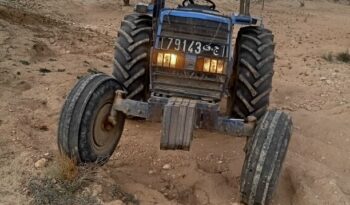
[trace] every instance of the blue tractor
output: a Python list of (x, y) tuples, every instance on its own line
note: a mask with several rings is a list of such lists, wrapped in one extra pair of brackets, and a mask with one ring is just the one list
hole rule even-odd
[[(215, 3), (210, 0), (185, 0), (176, 8), (164, 8), (165, 0), (154, 0), (150, 5), (138, 4), (134, 13), (126, 16), (122, 21), (115, 44), (113, 76), (100, 73), (86, 76), (80, 79), (67, 97), (60, 116), (58, 131), (58, 143), (60, 151), (78, 164), (95, 163), (102, 165), (107, 162), (114, 151), (122, 134), (126, 116), (161, 122), (162, 128), (160, 139), (160, 150), (190, 150), (194, 129), (206, 129), (225, 133), (231, 136), (247, 136), (247, 143), (244, 149), (246, 155), (241, 174), (241, 201), (248, 205), (268, 204), (273, 195), (287, 150), (292, 130), (292, 121), (288, 115), (278, 110), (268, 110), (269, 100), (272, 84), (275, 45), (272, 32), (263, 27), (259, 18), (253, 17), (249, 14), (250, 0), (240, 0), (240, 14), (226, 16), (217, 11)], [(237, 37), (233, 39), (233, 25), (241, 25)]]

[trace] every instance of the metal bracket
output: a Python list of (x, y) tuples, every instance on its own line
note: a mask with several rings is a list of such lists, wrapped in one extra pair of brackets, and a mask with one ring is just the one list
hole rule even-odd
[(127, 115), (132, 116), (139, 117), (154, 121), (158, 121), (162, 120), (162, 132), (160, 145), (161, 149), (178, 149), (189, 150), (192, 138), (193, 129), (197, 128), (220, 132), (231, 135), (238, 136), (252, 136), (254, 132), (256, 124), (256, 118), (251, 116), (244, 120), (231, 118), (219, 115), (219, 105), (216, 103), (211, 103), (203, 101), (177, 97), (169, 98), (152, 96), (148, 102), (143, 102), (129, 99), (125, 99), (125, 91), (117, 90), (113, 104), (113, 108), (108, 119), (112, 124), (116, 124), (116, 115), (118, 111), (122, 112)]
[(243, 136), (243, 137), (247, 136), (251, 136), (253, 135), (256, 123), (256, 119), (255, 121), (248, 121), (247, 123), (240, 119), (236, 119), (219, 117), (218, 120), (216, 129), (220, 132), (229, 134), (237, 136)]
[(143, 118), (148, 118), (149, 116), (149, 107), (150, 107), (149, 103), (145, 102), (137, 101), (129, 99), (125, 99), (125, 92), (121, 90), (117, 90), (116, 93), (113, 105), (113, 110), (121, 111), (122, 112), (127, 115), (132, 116)]

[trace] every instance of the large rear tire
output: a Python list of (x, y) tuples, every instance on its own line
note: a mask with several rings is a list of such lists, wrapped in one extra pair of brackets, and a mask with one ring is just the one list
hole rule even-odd
[(271, 199), (276, 188), (278, 179), (287, 151), (292, 129), (292, 120), (288, 115), (280, 111), (267, 111), (260, 121), (259, 121), (253, 137), (248, 140), (246, 155), (241, 175), (241, 185), (240, 190), (242, 202), (248, 205), (263, 205), (268, 204)]
[(114, 96), (115, 91), (121, 88), (117, 81), (113, 78), (104, 74), (95, 74), (86, 76), (78, 81), (67, 97), (61, 112), (58, 129), (58, 144), (60, 152), (66, 155), (78, 164), (91, 163), (103, 164), (107, 162), (117, 146), (123, 130), (125, 119), (125, 115), (119, 111), (117, 114), (117, 124), (113, 125), (108, 122), (108, 117), (113, 104)]
[(233, 102), (230, 104), (231, 116), (244, 119), (249, 116), (254, 116), (258, 119), (266, 112), (269, 104), (269, 99), (272, 88), (273, 66), (275, 57), (274, 50), (273, 34), (268, 30), (261, 27), (248, 26), (240, 29), (236, 43), (236, 56), (235, 60), (234, 73), (231, 80), (230, 92)]
[(113, 75), (122, 85), (127, 92), (126, 97), (131, 99), (144, 101), (148, 99), (149, 81), (149, 57), (151, 45), (152, 27), (152, 19), (149, 15), (136, 14), (132, 14), (126, 16), (122, 22), (118, 34), (115, 45), (115, 50), (113, 70)]

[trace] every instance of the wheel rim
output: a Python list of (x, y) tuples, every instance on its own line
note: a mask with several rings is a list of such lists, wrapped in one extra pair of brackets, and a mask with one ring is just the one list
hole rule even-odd
[(117, 125), (113, 125), (108, 121), (108, 117), (110, 113), (110, 111), (112, 107), (112, 103), (107, 103), (102, 106), (101, 107), (98, 112), (94, 123), (93, 138), (93, 143), (96, 150), (101, 150), (99, 151), (107, 150), (111, 145), (112, 147), (117, 139), (116, 135), (117, 131)]

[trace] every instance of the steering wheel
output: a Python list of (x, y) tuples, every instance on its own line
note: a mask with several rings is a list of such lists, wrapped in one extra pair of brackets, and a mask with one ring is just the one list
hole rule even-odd
[(210, 0), (203, 0), (210, 5), (206, 6), (208, 5), (196, 4), (195, 1), (200, 1), (198, 0), (185, 0), (182, 2), (182, 6), (185, 7), (186, 7), (191, 4), (194, 5), (199, 5), (201, 8), (201, 6), (203, 7), (207, 7), (211, 9), (211, 10), (215, 10), (216, 6), (214, 2)]

